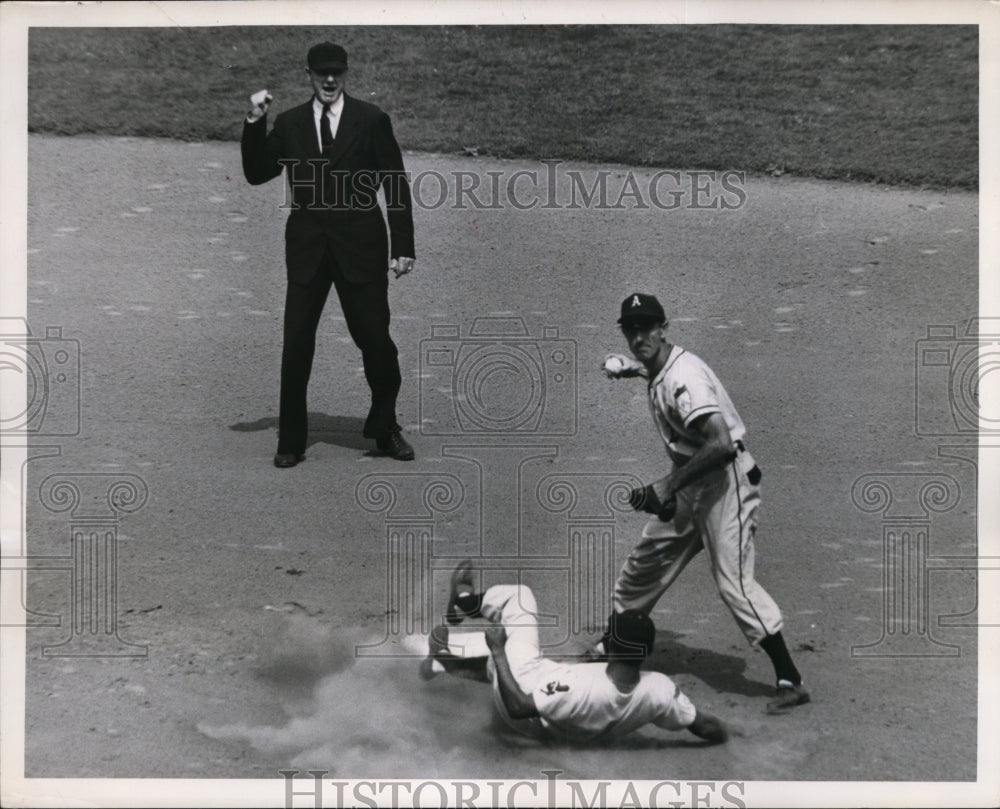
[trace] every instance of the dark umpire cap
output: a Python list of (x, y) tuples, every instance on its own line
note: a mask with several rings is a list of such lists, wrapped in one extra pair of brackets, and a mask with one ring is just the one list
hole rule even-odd
[(327, 41), (315, 45), (308, 51), (307, 62), (309, 69), (318, 72), (334, 71), (341, 72), (347, 69), (347, 54), (344, 48), (339, 45)]
[(662, 323), (666, 321), (665, 311), (656, 297), (651, 295), (640, 293), (633, 293), (624, 299), (621, 305), (621, 316), (617, 322), (622, 325), (639, 322), (651, 322)]
[(645, 657), (652, 653), (656, 630), (652, 619), (644, 613), (634, 610), (626, 610), (622, 612), (613, 612), (610, 617), (609, 624), (609, 652), (617, 652), (626, 656), (640, 656)]

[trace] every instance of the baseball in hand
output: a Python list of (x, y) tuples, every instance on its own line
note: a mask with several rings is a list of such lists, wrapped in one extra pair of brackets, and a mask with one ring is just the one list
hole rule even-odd
[(620, 357), (614, 356), (609, 356), (604, 363), (604, 369), (609, 375), (616, 376), (620, 375), (624, 369), (624, 364)]

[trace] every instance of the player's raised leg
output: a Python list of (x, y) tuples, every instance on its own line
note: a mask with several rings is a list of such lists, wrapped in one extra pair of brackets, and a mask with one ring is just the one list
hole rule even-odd
[(428, 638), (428, 654), (421, 663), (419, 672), (422, 679), (430, 680), (443, 672), (462, 678), (486, 682), (490, 681), (487, 668), (488, 656), (467, 656), (457, 653), (463, 651), (459, 642), (457, 649), (453, 647), (449, 629), (444, 623), (432, 630)]
[(448, 628), (444, 625), (439, 625), (428, 635), (428, 654), (421, 663), (419, 671), (421, 678), (425, 680), (431, 680), (438, 674), (449, 670), (449, 664), (457, 657), (452, 654), (448, 645)]
[(474, 572), (471, 560), (466, 559), (459, 562), (451, 575), (449, 601), (445, 616), (448, 623), (455, 625), (461, 623), (465, 616), (475, 617), (479, 615), (482, 596), (476, 593), (477, 576)]

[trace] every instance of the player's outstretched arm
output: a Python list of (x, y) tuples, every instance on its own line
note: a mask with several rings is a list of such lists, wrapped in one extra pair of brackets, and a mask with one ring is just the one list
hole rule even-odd
[(602, 363), (602, 369), (609, 379), (613, 379), (635, 377), (639, 376), (648, 378), (648, 372), (644, 365), (636, 360), (625, 356), (621, 354), (611, 353), (607, 355)]
[(486, 631), (486, 641), (492, 653), (500, 694), (507, 712), (512, 719), (526, 719), (540, 716), (533, 699), (530, 695), (523, 692), (513, 676), (505, 651), (506, 635), (505, 630), (499, 626), (491, 626)]
[(688, 726), (688, 730), (695, 735), (714, 744), (725, 743), (728, 739), (728, 732), (722, 722), (715, 717), (709, 714), (697, 710), (695, 720)]

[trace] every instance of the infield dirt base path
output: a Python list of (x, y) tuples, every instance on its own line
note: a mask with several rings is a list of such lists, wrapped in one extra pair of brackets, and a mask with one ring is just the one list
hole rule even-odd
[[(251, 189), (242, 178), (237, 144), (33, 136), (30, 141), (28, 321), (36, 335), (53, 325), (79, 344), (82, 416), (79, 436), (53, 440), (62, 452), (27, 464), (28, 551), (39, 556), (68, 554), (71, 517), (42, 505), (39, 486), (49, 475), (137, 475), (149, 489), (145, 505), (118, 525), (118, 634), (149, 649), (146, 657), (42, 657), (41, 650), (68, 637), (69, 623), (28, 632), (26, 774), (33, 777), (277, 778), (280, 768), (326, 768), (335, 777), (540, 778), (546, 769), (585, 779), (968, 780), (976, 777), (977, 705), (975, 607), (975, 467), (937, 451), (970, 439), (915, 436), (914, 390), (925, 391), (924, 426), (948, 428), (948, 374), (914, 359), (930, 325), (963, 327), (977, 309), (977, 195), (747, 177), (744, 204), (733, 210), (455, 208), (455, 171), (482, 179), (547, 168), (482, 158), (408, 154), (407, 169), (447, 177), (453, 198), (437, 208), (433, 177), (421, 186), (415, 273), (389, 284), (404, 380), (399, 413), (418, 458), (406, 465), (376, 456), (360, 434), (367, 394), (360, 362), (334, 298), (321, 323), (310, 395), (313, 431), (306, 462), (291, 470), (274, 469), (284, 274), (280, 183)], [(661, 455), (640, 382), (606, 380), (598, 368), (605, 352), (625, 350), (615, 323), (620, 300), (635, 289), (656, 293), (668, 308), (672, 339), (706, 359), (725, 383), (748, 426), (750, 447), (765, 473), (756, 569), (784, 611), (788, 642), (815, 698), (783, 718), (763, 714), (773, 675), (765, 655), (747, 647), (698, 558), (653, 613), (660, 633), (651, 667), (669, 673), (694, 702), (733, 726), (728, 745), (703, 749), (692, 736), (651, 730), (611, 749), (544, 748), (492, 728), (487, 687), (446, 677), (422, 683), (408, 645), (380, 643), (413, 616), (393, 601), (388, 572), (412, 557), (392, 553), (393, 526), (434, 535), (423, 581), (443, 610), (449, 559), (481, 552), (508, 557), (560, 625), (545, 630), (561, 651), (581, 651), (595, 636), (581, 631), (566, 639), (570, 581), (567, 530), (583, 513), (593, 480), (659, 476)], [(548, 384), (541, 427), (506, 437), (466, 429), (420, 358), (436, 325), (458, 364), (476, 318), (522, 318)], [(851, 491), (863, 475), (882, 476), (899, 506), (924, 511), (934, 571), (900, 573), (928, 586), (918, 599), (886, 573), (883, 509), (857, 505)], [(887, 588), (921, 614), (917, 657), (885, 643)], [(56, 569), (30, 575), (28, 605), (41, 613), (69, 616), (69, 575)], [(511, 419), (531, 389), (509, 368), (483, 379), (479, 392)], [(590, 520), (613, 538), (615, 569), (639, 534), (641, 519), (621, 511)], [(566, 478), (579, 496), (572, 510), (533, 499), (550, 476)], [(612, 199), (631, 175), (644, 194), (653, 171), (610, 166)], [(434, 478), (446, 481), (457, 501), (405, 501)], [(940, 513), (920, 506), (919, 488), (932, 479), (950, 492)], [(395, 491), (393, 504), (367, 499), (358, 482), (379, 480)], [(575, 387), (551, 365), (551, 347), (561, 347)], [(403, 657), (355, 657), (357, 644)], [(597, 166), (559, 166), (593, 182)]]

